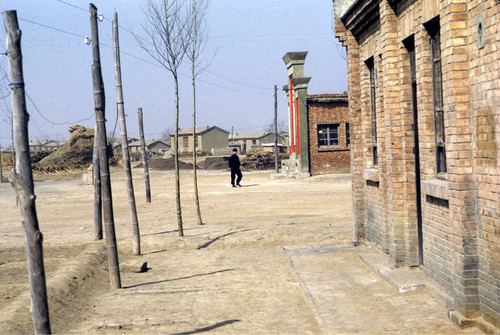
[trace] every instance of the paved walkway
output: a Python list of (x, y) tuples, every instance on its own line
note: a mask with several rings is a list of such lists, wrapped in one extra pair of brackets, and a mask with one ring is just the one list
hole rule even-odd
[[(360, 259), (360, 255), (373, 259), (387, 256), (365, 246), (355, 248), (349, 245), (320, 245), (310, 246), (282, 247), (265, 249), (247, 249), (179, 250), (149, 253), (140, 258), (148, 261), (149, 271), (144, 273), (125, 272), (122, 276), (123, 289), (113, 292), (106, 293), (93, 303), (93, 313), (100, 317), (89, 317), (74, 333), (149, 333), (188, 334), (203, 333), (240, 334), (435, 334), (481, 334), (476, 328), (460, 329), (448, 320), (446, 307), (419, 283), (422, 278), (419, 270), (397, 270), (398, 281), (406, 283), (398, 290), (371, 269)], [(185, 266), (178, 260), (183, 259)]]

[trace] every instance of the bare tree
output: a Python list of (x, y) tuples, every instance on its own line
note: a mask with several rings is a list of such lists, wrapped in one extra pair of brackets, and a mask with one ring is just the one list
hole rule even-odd
[(119, 116), (119, 120), (122, 146), (123, 164), (124, 170), (126, 177), (127, 191), (133, 236), (132, 243), (134, 255), (140, 255), (140, 235), (138, 218), (137, 214), (135, 197), (133, 185), (132, 170), (131, 170), (129, 149), (124, 107), (123, 94), (121, 75), (121, 67), (119, 41), (118, 22), (118, 15), (115, 11), (112, 28), (113, 34), (113, 46), (115, 62), (115, 74), (117, 97), (117, 108)]
[(175, 109), (174, 144), (175, 178), (177, 216), (179, 236), (184, 236), (183, 230), (181, 204), (180, 199), (179, 160), (178, 140), (179, 122), (179, 102), (178, 69), (186, 53), (186, 46), (188, 35), (188, 21), (182, 7), (182, 3), (177, 0), (163, 0), (160, 5), (150, 0), (145, 11), (146, 17), (146, 24), (142, 27), (148, 39), (142, 38), (135, 34), (134, 35), (139, 45), (155, 60), (162, 66), (171, 73), (174, 81), (175, 91)]
[[(280, 134), (281, 134), (287, 131), (288, 127), (286, 122), (282, 120), (278, 120), (277, 123), (277, 133)], [(273, 133), (275, 132), (274, 127), (274, 121), (264, 128), (264, 132), (269, 133)]]
[(207, 42), (207, 38), (205, 20), (207, 14), (208, 4), (208, 0), (192, 0), (191, 5), (189, 37), (187, 56), (191, 63), (192, 92), (193, 94), (193, 112), (192, 116), (193, 126), (192, 132), (193, 136), (193, 177), (195, 201), (197, 212), (198, 223), (201, 225), (203, 224), (200, 207), (198, 185), (196, 157), (197, 142), (196, 131), (196, 76), (207, 66), (206, 59), (202, 58)]

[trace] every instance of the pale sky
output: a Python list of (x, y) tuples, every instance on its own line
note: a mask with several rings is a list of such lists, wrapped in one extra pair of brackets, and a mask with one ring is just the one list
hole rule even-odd
[[(274, 114), (273, 86), (278, 85), (278, 120), (287, 121), (286, 95), (281, 89), (287, 82), (287, 73), (282, 57), (288, 51), (308, 51), (305, 66), (305, 75), (311, 77), (308, 94), (339, 93), (347, 90), (345, 51), (334, 36), (332, 6), (332, 0), (257, 0), (251, 1), (211, 0), (207, 23), (210, 31), (208, 44), (217, 48), (216, 57), (206, 71), (200, 74), (197, 89), (197, 126), (216, 126), (235, 133), (260, 132), (273, 122)], [(84, 43), (84, 36), (90, 36), (89, 2), (78, 0), (1, 0), (0, 11), (16, 9), (22, 36), (23, 62), (28, 111), (30, 115), (29, 132), (31, 140), (53, 139), (66, 140), (69, 136), (68, 127), (75, 124), (94, 127), (94, 106), (91, 71), (92, 57), (91, 46)], [(139, 137), (137, 107), (143, 107), (146, 139), (160, 138), (165, 129), (173, 130), (175, 101), (172, 76), (138, 46), (130, 31), (144, 36), (141, 26), (145, 22), (143, 9), (147, 1), (103, 0), (93, 2), (105, 18), (99, 25), (101, 56), (106, 97), (106, 113), (108, 134), (114, 130), (116, 118), (116, 97), (111, 30), (114, 9), (119, 14), (121, 63), (128, 136)], [(192, 97), (189, 64), (185, 59), (180, 78), (180, 128), (192, 127)], [(10, 96), (0, 102), (0, 146), (10, 147)], [(2, 19), (0, 30), (3, 37), (0, 53), (5, 53), (5, 31)], [(1, 55), (0, 66), (7, 71), (8, 57)], [(3, 80), (0, 85), (4, 94), (9, 81)], [(118, 127), (114, 136), (120, 136)]]

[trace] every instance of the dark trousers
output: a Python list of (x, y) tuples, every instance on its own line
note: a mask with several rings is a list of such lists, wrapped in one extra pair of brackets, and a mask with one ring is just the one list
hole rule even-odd
[(240, 168), (232, 168), (231, 171), (231, 184), (234, 185), (235, 185), (235, 176), (237, 176), (236, 183), (237, 184), (239, 184), (242, 178), (242, 174), (240, 170)]

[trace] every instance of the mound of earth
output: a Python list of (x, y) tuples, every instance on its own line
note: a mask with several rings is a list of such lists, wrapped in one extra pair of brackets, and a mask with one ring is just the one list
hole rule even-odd
[(94, 139), (94, 129), (84, 127), (82, 126), (76, 125), (71, 127), (70, 128), (71, 136), (65, 144), (55, 151), (41, 160), (33, 166), (34, 170), (42, 172), (47, 172), (85, 168), (89, 166), (92, 162)]
[(227, 169), (228, 167), (228, 157), (218, 156), (214, 157), (206, 157), (203, 168), (205, 169), (216, 170)]
[[(273, 152), (265, 151), (256, 151), (254, 152), (249, 152), (246, 156), (241, 158), (241, 162), (245, 169), (250, 170), (262, 170), (273, 169), (275, 166), (275, 155)], [(288, 154), (284, 153), (280, 153), (278, 156), (278, 165), (281, 166), (281, 160), (289, 158)]]
[[(160, 158), (156, 159), (153, 159), (149, 161), (148, 166), (149, 169), (158, 170), (171, 170), (175, 168), (174, 162), (174, 158)], [(192, 169), (194, 165), (180, 161), (179, 162), (179, 169)], [(141, 163), (134, 167), (138, 168), (142, 168), (143, 164)]]

